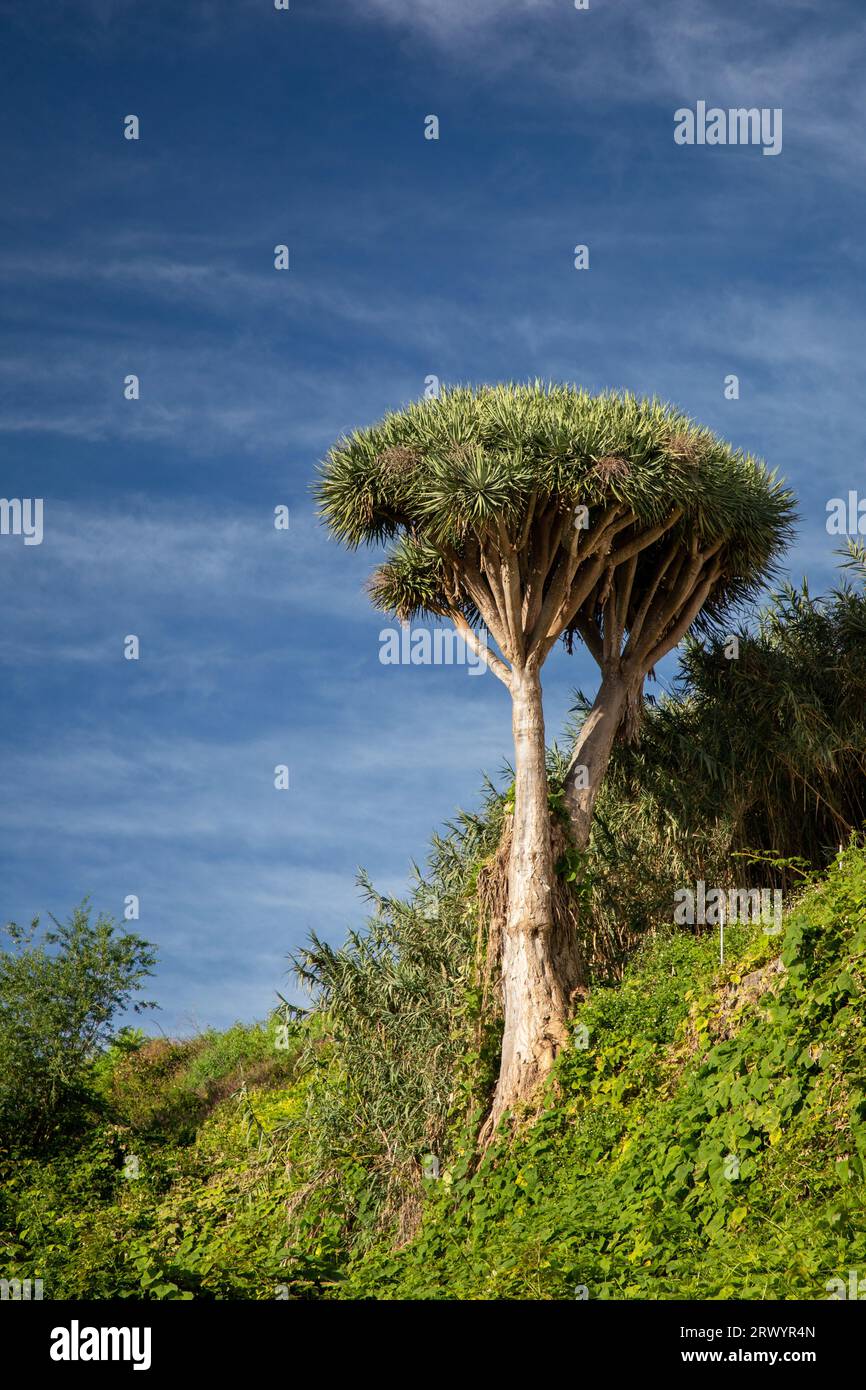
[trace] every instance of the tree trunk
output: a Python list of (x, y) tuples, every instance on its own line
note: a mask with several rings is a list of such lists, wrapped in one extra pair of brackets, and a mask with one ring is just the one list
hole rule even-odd
[(501, 974), (504, 1021), (500, 1074), (484, 1136), (490, 1137), (504, 1111), (533, 1096), (566, 1039), (571, 993), (581, 981), (577, 944), (566, 929), (553, 921), (553, 874), (541, 686), (537, 672), (514, 670), (512, 687), (515, 758), (515, 804), (508, 874), (508, 904), (502, 939)]
[(638, 695), (634, 683), (630, 683), (617, 671), (604, 677), (591, 710), (581, 729), (569, 766), (565, 781), (565, 798), (570, 817), (572, 838), (576, 849), (585, 850), (589, 840), (595, 801), (607, 770), (614, 741), (626, 714), (629, 701)]

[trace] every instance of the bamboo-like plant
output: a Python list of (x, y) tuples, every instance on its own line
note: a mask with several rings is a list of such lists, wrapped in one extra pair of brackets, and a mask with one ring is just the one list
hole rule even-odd
[(554, 920), (551, 904), (553, 876), (540, 671), (559, 638), (583, 640), (602, 670), (600, 690), (576, 746), (566, 788), (575, 845), (585, 846), (597, 793), (618, 731), (633, 732), (646, 675), (697, 621), (709, 624), (760, 587), (789, 537), (793, 519), (792, 495), (767, 468), (660, 401), (539, 383), (447, 390), (336, 442), (324, 462), (317, 491), (323, 517), (334, 535), (348, 545), (391, 543), (390, 555), (371, 576), (373, 604), (400, 619), (445, 616), (510, 691), (513, 715), (515, 798), (501, 964), (504, 1028), (500, 1072), (491, 1118), (533, 1095), (566, 1037), (573, 992), (580, 983), (580, 957), (572, 934)]
[[(852, 541), (841, 563), (856, 577), (853, 584), (845, 578), (826, 595), (812, 596), (805, 579), (799, 589), (786, 584), (773, 594), (751, 624), (736, 628), (737, 654), (733, 659), (725, 636), (703, 643), (687, 639), (673, 691), (646, 709), (640, 747), (615, 749), (604, 793), (659, 836), (661, 855), (674, 856), (673, 836), (689, 847), (714, 827), (722, 831), (727, 859), (750, 852), (760, 855), (761, 887), (770, 873), (782, 888), (789, 886), (783, 865), (773, 869), (772, 858), (800, 858), (821, 869), (866, 821), (866, 550)], [(749, 875), (748, 862), (736, 857), (731, 862), (742, 882)]]

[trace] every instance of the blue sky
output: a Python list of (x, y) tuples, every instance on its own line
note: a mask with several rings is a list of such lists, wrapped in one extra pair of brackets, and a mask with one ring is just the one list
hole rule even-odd
[[(117, 917), (128, 893), (141, 897), (139, 931), (159, 946), (155, 1025), (171, 1033), (263, 1015), (286, 984), (286, 955), (312, 928), (334, 942), (364, 917), (353, 876), (362, 863), (382, 890), (398, 892), (436, 827), (476, 799), (483, 772), (495, 774), (510, 751), (508, 695), (491, 674), (472, 680), (464, 668), (385, 668), (363, 583), (373, 557), (340, 551), (317, 524), (309, 492), (317, 461), (339, 434), (423, 393), (425, 377), (476, 382), (539, 376), (660, 394), (780, 469), (799, 492), (802, 520), (789, 571), (821, 588), (832, 580), (834, 539), (824, 530), (827, 498), (866, 487), (863, 428), (866, 11), (854, 0), (789, 0), (757, 6), (737, 0), (593, 0), (585, 13), (566, 0), (295, 0), (286, 14), (265, 0), (138, 4), (138, 0), (79, 0), (54, 7), (0, 4), (3, 197), (0, 213), (0, 496), (45, 498), (43, 545), (0, 536), (4, 615), (0, 636), (0, 916), (66, 915), (83, 896)], [(673, 111), (697, 104), (783, 108), (783, 149), (676, 146)], [(548, 734), (559, 734), (576, 687), (594, 687), (591, 661), (556, 651), (545, 671)], [(274, 764), (291, 767), (290, 791), (273, 789)], [(275, 244), (290, 246), (291, 270), (274, 271)], [(122, 659), (127, 633), (140, 636), (141, 660)], [(141, 400), (123, 400), (126, 374), (140, 376)], [(590, 246), (590, 270), (573, 269), (575, 244)], [(277, 504), (292, 510), (287, 534), (271, 524)], [(140, 116), (140, 140), (123, 139), (123, 118)], [(740, 376), (740, 400), (723, 398), (727, 374)], [(440, 140), (424, 140), (426, 115), (439, 116)]]

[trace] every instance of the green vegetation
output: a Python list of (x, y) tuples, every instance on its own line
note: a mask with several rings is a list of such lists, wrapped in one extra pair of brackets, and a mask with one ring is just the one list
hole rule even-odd
[(866, 807), (866, 547), (850, 542), (841, 565), (855, 580), (844, 578), (827, 596), (812, 596), (805, 579), (799, 589), (786, 585), (758, 615), (754, 628), (743, 624), (704, 641), (686, 640), (675, 696), (645, 707), (639, 746), (618, 745), (608, 780), (608, 802), (636, 808), (665, 840), (667, 853), (676, 853), (676, 842), (691, 847), (723, 826), (722, 852), (726, 857), (751, 850), (803, 857), (817, 867), (865, 821)]
[[(313, 996), (309, 1012), (281, 1006), (267, 1022), (178, 1041), (115, 1027), (154, 963), (149, 946), (83, 908), (42, 940), (16, 929), (0, 961), (0, 1032), (8, 1064), (0, 1086), (0, 1271), (5, 1278), (43, 1278), (46, 1298), (388, 1298), (826, 1299), (828, 1281), (866, 1267), (866, 993), (866, 842), (863, 835), (864, 592), (845, 584), (823, 601), (786, 590), (741, 638), (739, 666), (714, 642), (688, 648), (675, 694), (644, 707), (641, 745), (618, 745), (585, 853), (569, 848), (562, 789), (568, 762), (555, 748), (548, 753), (548, 801), (559, 891), (574, 905), (590, 986), (574, 1004), (570, 1044), (558, 1058), (539, 1101), (505, 1121), (489, 1146), (478, 1144), (497, 1074), (501, 1019), (492, 928), (514, 790), (487, 787), (479, 809), (448, 826), (404, 899), (382, 897), (363, 879), (371, 921), (336, 950), (313, 937), (294, 964)], [(700, 878), (719, 886), (781, 884), (787, 907), (782, 935), (767, 934), (758, 921), (727, 926), (722, 966), (717, 930), (672, 926), (673, 891)], [(439, 1162), (439, 1178), (423, 1176), (430, 1155)]]
[[(150, 972), (155, 959), (147, 943), (131, 933), (120, 933), (110, 920), (100, 915), (93, 923), (87, 902), (65, 924), (52, 919), (54, 927), (40, 933), (38, 918), (26, 929), (11, 923), (4, 929), (10, 945), (0, 952), (0, 1135), (27, 1135), (35, 1144), (72, 1125), (87, 1108), (89, 1063), (96, 1049), (107, 1041), (115, 1015), (133, 1001), (140, 983)], [(139, 1011), (152, 1005), (139, 1002), (132, 1005)]]
[(485, 1137), (508, 1110), (535, 1098), (560, 1049), (567, 1044), (573, 997), (589, 983), (570, 901), (552, 890), (556, 858), (549, 819), (541, 671), (556, 642), (580, 640), (599, 668), (601, 684), (579, 732), (560, 788), (571, 850), (583, 855), (591, 837), (593, 812), (617, 736), (635, 739), (647, 676), (695, 625), (706, 632), (765, 584), (792, 533), (794, 496), (762, 462), (735, 449), (668, 404), (614, 391), (593, 395), (580, 387), (539, 383), (450, 388), (337, 441), (322, 466), (317, 491), (323, 518), (333, 534), (348, 546), (390, 544), (389, 554), (370, 577), (373, 604), (405, 622), (416, 616), (446, 618), (510, 692), (514, 740), (514, 800), (507, 832), (506, 892), (495, 927), (502, 1002), (500, 1066)]
[[(461, 1093), (442, 1098), (433, 1084), (410, 1095), (401, 1149), (365, 1151), (383, 1117), (367, 1109), (381, 1078), (363, 1069), (369, 1094), (358, 1093), (340, 1062), (340, 1028), (318, 1040), (318, 1064), (291, 1077), (299, 1059), (285, 1057), (255, 1090), (245, 1085), (245, 1073), (262, 1065), (263, 1029), (242, 1030), (182, 1047), (127, 1041), (100, 1071), (113, 1097), (113, 1119), (103, 1121), (72, 1148), (7, 1164), (0, 1217), (3, 1267), (12, 1276), (38, 1272), (52, 1296), (482, 1298), (590, 1297), (821, 1298), (827, 1280), (866, 1261), (864, 1158), (866, 1154), (866, 1060), (862, 1048), (866, 943), (866, 850), (854, 846), (795, 905), (781, 943), (750, 924), (730, 929), (726, 969), (719, 969), (715, 936), (662, 931), (644, 942), (619, 985), (600, 987), (578, 1013), (585, 1032), (557, 1064), (548, 1105), (536, 1122), (494, 1145), (477, 1165)], [(188, 1137), (180, 1097), (199, 1101), (202, 1076), (234, 1092), (206, 1112)], [(413, 1118), (450, 1106), (454, 1128), (412, 1148)], [(441, 1178), (424, 1181), (418, 1160), (428, 1146), (443, 1157)], [(399, 1209), (394, 1201), (399, 1174), (412, 1166)], [(438, 1018), (430, 1000), (430, 1039)]]
[(515, 1143), (494, 1150), (473, 1173), (469, 1152), (457, 1157), (428, 1199), (421, 1232), (404, 1250), (383, 1247), (351, 1263), (340, 1293), (354, 1297), (561, 1298), (580, 1296), (584, 1286), (591, 1298), (824, 1298), (825, 1281), (866, 1261), (866, 1060), (862, 1048), (866, 946), (866, 853), (849, 850), (818, 889), (804, 897), (789, 917), (777, 972), (778, 943), (750, 925), (736, 928), (735, 960), (719, 971), (715, 939), (662, 934), (642, 947), (620, 987), (601, 989), (579, 1013), (588, 1046), (569, 1051), (557, 1069), (553, 1104)]

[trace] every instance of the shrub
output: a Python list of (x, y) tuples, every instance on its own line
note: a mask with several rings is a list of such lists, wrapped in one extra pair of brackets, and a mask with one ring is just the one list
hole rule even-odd
[(135, 999), (143, 978), (151, 974), (155, 958), (148, 943), (136, 935), (120, 931), (112, 920), (100, 914), (94, 921), (86, 900), (64, 924), (52, 917), (53, 928), (40, 934), (38, 918), (25, 930), (10, 922), (5, 931), (10, 946), (0, 950), (0, 1105), (0, 1144), (8, 1148), (33, 1148), (69, 1128), (79, 1126), (87, 1112), (91, 1062), (108, 1040), (116, 1016), (130, 1005), (136, 1012), (154, 1005)]

